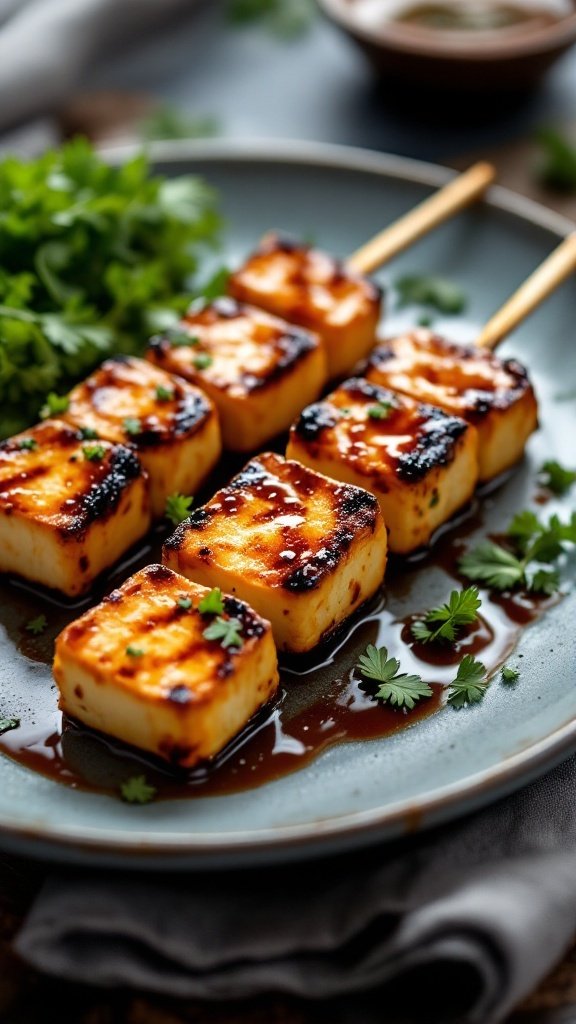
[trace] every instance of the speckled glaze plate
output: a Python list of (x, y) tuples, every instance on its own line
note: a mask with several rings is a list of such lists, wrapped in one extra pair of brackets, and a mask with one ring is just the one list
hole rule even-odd
[[(507, 688), (495, 680), (482, 704), (459, 713), (447, 708), (385, 738), (336, 744), (295, 772), (240, 793), (162, 800), (143, 807), (128, 806), (112, 795), (72, 788), (0, 755), (0, 845), (8, 850), (82, 863), (170, 868), (214, 867), (277, 861), (339, 851), (389, 838), (461, 815), (516, 789), (576, 750), (576, 594), (569, 588), (575, 560), (566, 567), (566, 596), (520, 633), (513, 661), (522, 668), (519, 685)], [(443, 183), (449, 174), (441, 168), (370, 152), (299, 143), (164, 143), (153, 151), (158, 170), (173, 176), (197, 171), (220, 190), (227, 224), (225, 260), (234, 264), (273, 226), (314, 239), (324, 248), (343, 256)], [(527, 200), (494, 187), (486, 204), (465, 213), (418, 244), (376, 276), (385, 285), (406, 271), (441, 273), (460, 282), (470, 298), (466, 319), (437, 320), (436, 327), (458, 340), (473, 339), (474, 331), (573, 226), (568, 221)], [(576, 428), (575, 283), (570, 281), (504, 345), (503, 353), (518, 355), (531, 369), (541, 403), (541, 429), (529, 442), (526, 458), (513, 475), (483, 499), (467, 521), (467, 539), (500, 530), (516, 510), (532, 505), (537, 495), (536, 472), (543, 459), (553, 457), (574, 464)], [(17, 587), (2, 585), (0, 596), (0, 681), (3, 714), (19, 715), (31, 725), (57, 703), (45, 652), (33, 646), (17, 626), (28, 597)], [(388, 642), (386, 621), (368, 609), (349, 640), (327, 652), (324, 666), (297, 681), (302, 693), (336, 679), (351, 666), (360, 642)], [(446, 597), (454, 582), (435, 560), (396, 574), (396, 608), (404, 614)], [(391, 301), (385, 318), (388, 332), (415, 322), (414, 310), (395, 311)], [(571, 511), (570, 499), (548, 502), (544, 511)], [(82, 762), (82, 739), (73, 753)]]

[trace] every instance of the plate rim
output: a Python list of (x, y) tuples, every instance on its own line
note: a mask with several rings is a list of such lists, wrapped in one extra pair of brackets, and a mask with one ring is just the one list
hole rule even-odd
[[(576, 749), (576, 718), (571, 718), (550, 733), (481, 772), (431, 791), (426, 798), (415, 797), (376, 808), (326, 817), (307, 823), (224, 833), (156, 832), (116, 829), (103, 837), (103, 830), (81, 826), (21, 825), (0, 814), (0, 846), (41, 856), (55, 858), (97, 856), (103, 864), (108, 856), (113, 862), (150, 868), (158, 858), (174, 867), (192, 868), (237, 866), (334, 853), (418, 831), (456, 816), (451, 809), (465, 797), (468, 811), (481, 807), (528, 783)], [(393, 177), (434, 188), (443, 185), (458, 172), (434, 163), (377, 151), (329, 143), (281, 139), (245, 139), (178, 140), (141, 145), (121, 144), (100, 149), (100, 155), (115, 165), (145, 150), (151, 163), (178, 165), (186, 161), (212, 160), (218, 162), (277, 163), (370, 173), (385, 179)], [(501, 185), (492, 185), (484, 200), (490, 207), (549, 232), (554, 243), (576, 229), (571, 219)]]

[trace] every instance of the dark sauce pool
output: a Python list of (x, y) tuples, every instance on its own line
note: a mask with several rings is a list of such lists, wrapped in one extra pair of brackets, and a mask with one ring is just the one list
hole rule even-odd
[[(451, 588), (465, 582), (458, 577), (457, 564), (470, 534), (482, 526), (482, 505), (477, 501), (455, 522), (444, 528), (431, 549), (408, 559), (390, 559), (385, 590), (347, 622), (341, 631), (307, 657), (281, 661), (281, 687), (272, 704), (263, 709), (214, 761), (188, 772), (173, 770), (159, 760), (63, 718), (57, 710), (57, 694), (51, 671), (54, 638), (64, 626), (143, 565), (160, 560), (161, 545), (167, 531), (159, 531), (100, 582), (91, 596), (72, 605), (19, 581), (0, 582), (0, 627), (5, 645), (9, 645), (8, 676), (2, 682), (2, 715), (20, 717), (21, 726), (0, 736), (0, 751), (32, 770), (75, 788), (113, 792), (130, 776), (144, 774), (162, 797), (188, 797), (226, 794), (254, 788), (306, 766), (331, 745), (351, 741), (380, 739), (414, 725), (440, 710), (445, 703), (446, 687), (465, 653), (481, 659), (490, 675), (509, 658), (524, 627), (555, 601), (519, 594), (484, 596), (481, 619), (464, 631), (456, 645), (424, 644), (413, 641), (410, 628), (416, 614), (446, 600)], [(412, 712), (381, 705), (373, 697), (378, 686), (362, 681), (354, 666), (368, 644), (385, 645), (401, 662), (402, 671), (418, 673), (433, 686), (433, 697), (420, 701)], [(43, 636), (35, 637), (25, 630), (27, 621), (45, 612), (49, 625)], [(229, 462), (221, 474), (227, 480), (239, 466)]]

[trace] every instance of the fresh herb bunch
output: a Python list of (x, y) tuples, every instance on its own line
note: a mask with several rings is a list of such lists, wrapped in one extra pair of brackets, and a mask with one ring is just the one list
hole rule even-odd
[(111, 352), (138, 352), (151, 332), (185, 309), (192, 296), (191, 279), (197, 269), (199, 244), (214, 242), (219, 226), (215, 194), (198, 178), (188, 177), (172, 180), (150, 175), (146, 156), (138, 156), (119, 168), (108, 166), (82, 138), (28, 162), (8, 156), (0, 164), (0, 436), (12, 435), (35, 419), (47, 393), (64, 391)]
[(505, 539), (506, 546), (486, 540), (466, 554), (459, 563), (460, 570), (467, 578), (484, 583), (495, 590), (507, 590), (519, 587), (551, 596), (560, 586), (560, 577), (555, 564), (564, 551), (566, 544), (576, 544), (576, 512), (568, 522), (562, 522), (557, 515), (551, 516), (547, 523), (541, 522), (533, 511), (526, 510), (515, 515), (508, 527)]

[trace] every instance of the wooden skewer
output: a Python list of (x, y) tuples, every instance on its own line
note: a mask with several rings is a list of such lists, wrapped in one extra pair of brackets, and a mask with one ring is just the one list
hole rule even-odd
[(508, 335), (576, 270), (576, 232), (569, 235), (533, 273), (487, 323), (475, 341), (478, 346), (492, 350)]
[(353, 271), (360, 274), (369, 274), (395, 256), (425, 234), (482, 196), (494, 179), (496, 173), (493, 166), (484, 162), (479, 162), (452, 180), (445, 186), (365, 244), (350, 256), (347, 261), (347, 266)]

